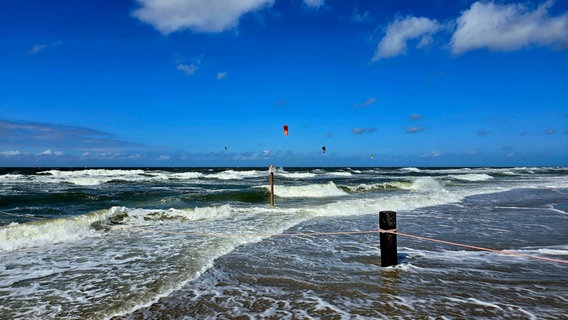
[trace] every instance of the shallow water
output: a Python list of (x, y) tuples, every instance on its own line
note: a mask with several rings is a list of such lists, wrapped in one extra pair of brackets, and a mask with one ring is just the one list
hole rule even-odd
[[(567, 314), (568, 264), (475, 250), (398, 236), (400, 265), (381, 269), (378, 227), (378, 211), (396, 210), (399, 232), (568, 261), (568, 170), (561, 168), (372, 168), (280, 169), (276, 176), (276, 209), (268, 206), (267, 172), (260, 169), (178, 169), (24, 170), (4, 169), (1, 176), (0, 209), (0, 241), (0, 318), (15, 319), (75, 318), (180, 319), (267, 319), (485, 318), (558, 319)], [(357, 235), (338, 234), (312, 235), (335, 232), (368, 231)]]

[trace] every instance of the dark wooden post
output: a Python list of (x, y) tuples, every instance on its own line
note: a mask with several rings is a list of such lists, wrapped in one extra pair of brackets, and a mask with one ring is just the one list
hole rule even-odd
[(270, 177), (270, 206), (273, 207), (274, 207), (274, 173), (275, 169), (274, 166), (270, 165), (269, 169)]
[(380, 211), (379, 216), (380, 241), (381, 257), (381, 266), (386, 267), (398, 264), (397, 249), (397, 238), (396, 234), (387, 232), (384, 231), (396, 231), (396, 212), (392, 211)]

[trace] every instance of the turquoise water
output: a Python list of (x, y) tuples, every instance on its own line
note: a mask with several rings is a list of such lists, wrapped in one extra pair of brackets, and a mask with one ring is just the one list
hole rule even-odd
[[(84, 318), (175, 319), (237, 318), (312, 319), (440, 318), (560, 318), (567, 313), (568, 268), (566, 264), (478, 251), (398, 236), (400, 265), (381, 269), (377, 229), (378, 211), (396, 210), (399, 232), (568, 261), (568, 168), (279, 168), (275, 176), (276, 208), (269, 208), (268, 170), (261, 168), (235, 168), (17, 169), (0, 169), (0, 319)], [(328, 233), (370, 231), (356, 235)], [(329, 234), (297, 236), (317, 232)]]

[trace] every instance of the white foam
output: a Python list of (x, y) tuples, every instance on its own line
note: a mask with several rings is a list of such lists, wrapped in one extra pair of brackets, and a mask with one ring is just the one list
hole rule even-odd
[(255, 170), (243, 171), (230, 170), (226, 170), (218, 173), (210, 174), (205, 176), (206, 178), (210, 178), (222, 180), (242, 180), (248, 178), (252, 178), (267, 175), (267, 172)]
[(389, 188), (389, 186), (395, 187), (395, 186), (385, 182), (386, 183), (366, 184), (361, 184), (350, 186), (345, 186), (343, 187), (349, 190), (349, 191), (354, 192), (368, 191), (380, 189), (385, 189)]
[(48, 174), (57, 177), (62, 177), (85, 176), (112, 176), (117, 177), (137, 175), (144, 174), (146, 171), (139, 169), (134, 170), (112, 169), (87, 169), (83, 170), (64, 171), (58, 170), (51, 170), (40, 172), (38, 172), (39, 175), (44, 174)]
[(327, 174), (334, 176), (347, 177), (351, 177), (353, 174), (350, 172), (339, 171), (337, 172), (330, 172)]
[(396, 187), (401, 189), (426, 191), (439, 190), (443, 189), (442, 184), (434, 178), (428, 177), (419, 178), (413, 179), (410, 183), (406, 182), (390, 182), (389, 184)]
[(277, 175), (287, 178), (294, 179), (303, 179), (316, 177), (316, 174), (312, 173), (305, 172), (301, 172), (285, 173), (287, 172), (279, 173), (277, 172), (276, 176)]
[(538, 251), (536, 252), (547, 255), (560, 256), (564, 256), (568, 257), (568, 249), (563, 249), (565, 250), (557, 249), (546, 248), (542, 249), (536, 250)]
[(454, 175), (450, 175), (450, 179), (451, 178), (458, 180), (475, 182), (480, 181), (485, 181), (493, 179), (493, 177), (487, 174), (483, 173), (479, 174), (472, 174)]
[(13, 175), (5, 178), (15, 182), (25, 182), (30, 178), (39, 182), (46, 183), (68, 183), (83, 186), (93, 186), (102, 184), (117, 180), (134, 182), (147, 181), (189, 180), (205, 178), (218, 179), (242, 179), (251, 173), (249, 172), (231, 171), (231, 170), (220, 173), (207, 175), (200, 172), (178, 172), (156, 171), (147, 171), (139, 169), (125, 170), (127, 169), (87, 169), (85, 170), (66, 171), (58, 170), (51, 170), (39, 172), (34, 176)]
[(461, 303), (469, 303), (482, 306), (485, 308), (490, 307), (490, 308), (494, 308), (499, 310), (503, 310), (502, 309), (496, 302), (487, 302), (474, 298), (470, 298), (464, 299), (458, 298), (454, 297), (446, 297), (448, 300)]
[(146, 172), (140, 169), (134, 170), (108, 169), (88, 169), (86, 170), (65, 171), (57, 170), (52, 170), (40, 172), (33, 178), (45, 183), (61, 183), (63, 182), (78, 185), (86, 186), (99, 185), (114, 180), (135, 181), (149, 180), (153, 178), (142, 175)]
[(16, 181), (23, 179), (25, 179), (25, 176), (20, 174), (7, 174), (3, 175), (0, 175), (0, 181), (4, 180), (9, 182)]
[(324, 198), (329, 197), (344, 196), (348, 194), (337, 187), (332, 181), (325, 184), (315, 184), (300, 186), (281, 186), (279, 185), (275, 186), (274, 191), (275, 195), (282, 198)]
[(542, 255), (559, 256), (564, 256), (568, 257), (568, 244), (564, 245), (559, 245), (542, 248), (525, 248), (518, 250), (513, 250), (516, 252), (530, 254), (538, 254)]
[(75, 217), (36, 221), (32, 223), (18, 224), (11, 224), (6, 226), (0, 227), (0, 250), (5, 250), (9, 251), (24, 248), (45, 246), (57, 243), (73, 241), (89, 237), (97, 236), (97, 233), (90, 226), (93, 222), (98, 221), (101, 217), (93, 216), (77, 216)]
[(199, 172), (184, 172), (182, 173), (176, 173), (168, 174), (164, 174), (165, 177), (169, 178), (169, 176), (170, 176), (176, 179), (185, 180), (198, 179), (204, 177), (204, 174), (203, 174)]
[(201, 208), (197, 207), (192, 210), (180, 210), (170, 209), (169, 212), (181, 212), (183, 218), (190, 220), (214, 220), (231, 217), (234, 213), (230, 205), (221, 205), (223, 206), (209, 207), (205, 207)]

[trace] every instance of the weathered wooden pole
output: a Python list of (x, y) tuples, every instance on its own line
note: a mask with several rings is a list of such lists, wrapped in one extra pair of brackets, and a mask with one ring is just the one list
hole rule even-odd
[(398, 264), (397, 247), (397, 236), (391, 231), (396, 231), (396, 212), (392, 211), (380, 211), (379, 216), (380, 241), (381, 257), (381, 267), (386, 267), (396, 265)]
[(274, 207), (274, 177), (275, 167), (272, 165), (271, 164), (269, 168), (270, 178), (270, 206), (273, 207)]

